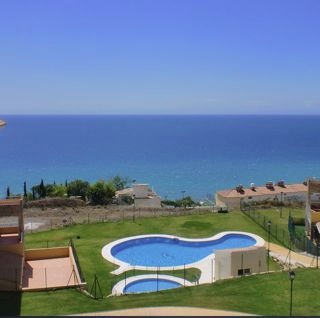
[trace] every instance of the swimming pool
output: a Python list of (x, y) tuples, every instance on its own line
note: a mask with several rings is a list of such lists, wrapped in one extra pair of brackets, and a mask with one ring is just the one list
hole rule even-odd
[(213, 254), (216, 250), (227, 249), (242, 248), (264, 244), (264, 240), (254, 234), (243, 232), (222, 232), (210, 238), (204, 239), (190, 239), (182, 238), (166, 235), (149, 235), (130, 237), (110, 243), (103, 248), (102, 255), (107, 259), (121, 266), (128, 265), (139, 267), (150, 267), (154, 268), (161, 267), (179, 267), (197, 262)]
[(193, 286), (194, 284), (187, 280), (175, 276), (167, 275), (145, 274), (143, 275), (133, 276), (119, 282), (113, 287), (112, 292), (113, 295), (119, 295), (129, 293), (133, 293), (154, 292), (169, 289), (178, 288), (184, 286)]
[(151, 278), (149, 279), (143, 279), (135, 281), (126, 285), (124, 289), (125, 294), (126, 293), (133, 293), (150, 292), (163, 290), (181, 287), (182, 286), (181, 284), (174, 281), (163, 279)]

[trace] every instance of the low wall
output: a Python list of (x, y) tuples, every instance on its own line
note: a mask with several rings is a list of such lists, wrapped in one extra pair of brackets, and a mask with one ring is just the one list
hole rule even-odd
[(0, 227), (0, 235), (3, 234), (10, 234), (19, 233), (19, 227), (17, 226), (11, 226), (7, 227)]
[(18, 242), (20, 243), (12, 244), (0, 245), (0, 252), (6, 252), (16, 254), (22, 256), (24, 256), (24, 246), (22, 242)]
[(34, 260), (49, 259), (56, 258), (69, 257), (69, 247), (55, 247), (53, 248), (47, 248), (31, 249), (25, 250), (25, 260), (27, 261)]

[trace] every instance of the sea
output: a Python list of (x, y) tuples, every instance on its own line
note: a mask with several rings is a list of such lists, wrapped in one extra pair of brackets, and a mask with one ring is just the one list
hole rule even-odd
[(134, 180), (138, 183), (147, 183), (164, 199), (175, 199), (189, 195), (198, 200), (212, 200), (216, 191), (233, 188), (240, 184), (246, 187), (251, 183), (262, 185), (269, 181), (283, 180), (287, 183), (301, 183), (309, 177), (320, 177), (320, 116), (290, 116), (200, 115), (194, 116), (130, 115), (82, 115), (18, 116), (0, 116), (8, 124), (0, 129), (0, 197), (5, 197), (8, 185), (12, 193), (23, 193), (23, 183), (26, 182), (29, 189), (43, 179), (45, 183), (64, 183), (78, 178), (94, 182), (100, 179), (108, 180), (112, 176), (118, 175)]

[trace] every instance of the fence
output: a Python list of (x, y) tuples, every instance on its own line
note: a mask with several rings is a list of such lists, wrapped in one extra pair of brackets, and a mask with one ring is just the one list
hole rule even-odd
[(307, 237), (306, 236), (302, 237), (297, 234), (295, 230), (296, 225), (294, 219), (290, 216), (289, 215), (288, 222), (288, 230), (291, 236), (293, 245), (298, 249), (302, 251), (306, 251), (308, 253), (319, 256), (319, 246)]
[[(131, 277), (139, 275), (150, 274), (156, 275), (157, 282), (158, 282), (160, 273), (161, 274), (165, 275), (169, 275), (183, 279), (183, 287), (187, 286), (186, 283), (187, 280), (191, 282), (192, 283), (197, 284), (199, 280), (200, 276), (196, 275), (197, 274), (192, 275), (190, 274), (184, 264), (184, 268), (177, 270), (173, 265), (171, 269), (161, 270), (161, 266), (156, 266), (157, 270), (148, 270), (147, 268), (144, 270), (140, 269), (136, 270), (134, 266), (133, 269), (125, 272), (121, 275), (119, 275), (115, 277), (110, 280), (110, 290), (112, 291), (113, 287), (119, 282), (123, 280), (125, 281), (125, 286), (126, 284), (126, 280)], [(155, 291), (159, 291), (158, 289)]]
[(288, 228), (280, 224), (272, 223), (268, 223), (268, 219), (263, 215), (262, 215), (252, 207), (247, 208), (249, 209), (243, 210), (243, 213), (253, 220), (255, 223), (262, 227), (262, 228), (269, 233), (270, 230), (270, 235), (282, 244), (288, 248), (292, 248), (292, 243), (290, 235)]
[(212, 208), (195, 208), (189, 209), (181, 208), (169, 209), (165, 208), (159, 209), (136, 209), (124, 207), (108, 210), (105, 208), (91, 208), (90, 212), (84, 212), (82, 209), (78, 214), (78, 210), (66, 212), (63, 210), (56, 209), (53, 214), (53, 210), (43, 211), (40, 215), (34, 216), (26, 214), (25, 219), (25, 228), (26, 232), (33, 232), (68, 227), (77, 224), (103, 223), (106, 222), (126, 222), (141, 223), (143, 218), (155, 218), (169, 216), (200, 215), (212, 213)]
[(243, 213), (253, 220), (257, 224), (263, 228), (266, 232), (270, 231), (270, 235), (286, 247), (292, 250), (301, 251), (305, 251), (308, 253), (315, 255), (319, 255), (318, 246), (306, 236), (302, 237), (297, 234), (295, 230), (295, 226), (293, 218), (289, 215), (288, 222), (287, 226), (275, 223), (268, 223), (268, 219), (258, 211), (255, 208), (249, 207), (246, 209), (242, 209)]
[(81, 282), (85, 282), (85, 278), (81, 268), (79, 260), (77, 254), (76, 249), (74, 244), (73, 239), (70, 239), (69, 244), (71, 246), (75, 262), (76, 262), (76, 264), (79, 274), (81, 281)]

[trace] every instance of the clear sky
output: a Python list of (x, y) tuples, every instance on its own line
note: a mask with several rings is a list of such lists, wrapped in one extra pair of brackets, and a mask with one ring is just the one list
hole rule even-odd
[(304, 114), (320, 114), (320, 0), (133, 0), (0, 0), (0, 114)]

